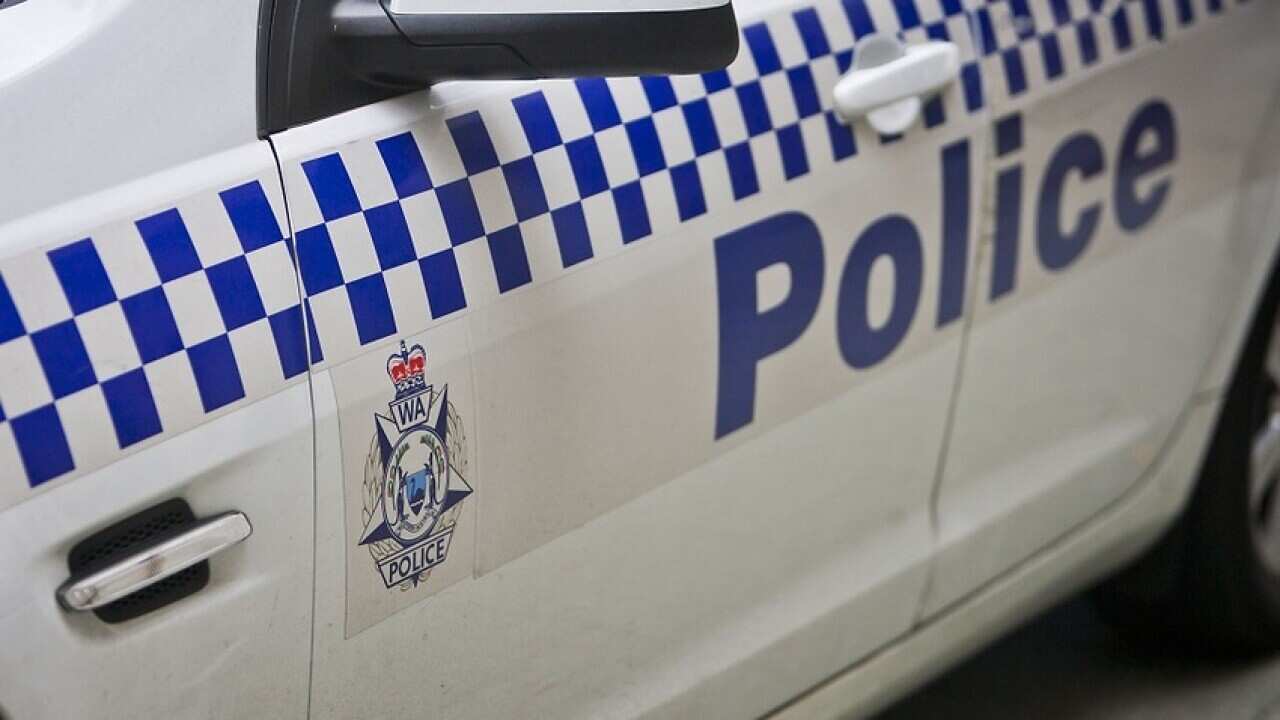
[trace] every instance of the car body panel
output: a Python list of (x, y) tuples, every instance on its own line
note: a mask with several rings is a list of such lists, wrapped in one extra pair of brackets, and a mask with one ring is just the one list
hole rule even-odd
[(9, 111), (0, 114), (5, 167), (23, 169), (0, 174), (0, 226), (79, 198), (114, 189), (194, 161), (228, 152), (257, 140), (255, 104), (258, 4), (223, 0), (184, 7), (149, 0), (106, 0), (99, 2), (60, 1), (11, 4), (0, 19), (0, 45), (6, 49), (0, 76), (0, 95)]
[[(0, 35), (27, 38), (0, 73), (0, 97), (28, 108), (0, 119), (0, 140), (21, 172), (0, 178), (0, 629), (0, 716), (346, 717), (390, 713), (447, 717), (655, 717), (830, 716), (873, 711), (1058, 597), (1114, 569), (1149, 545), (1183, 508), (1280, 237), (1278, 6), (1255, 0), (739, 0), (742, 54), (728, 70), (695, 77), (449, 83), (258, 139), (254, 134), (256, 5), (212, 3), (195, 15), (136, 0), (87, 5), (49, 1), (3, 8)], [(54, 596), (75, 543), (126, 516), (177, 495), (203, 516), (240, 509), (255, 527), (250, 539), (213, 559), (211, 584), (197, 595), (119, 626), (58, 609)], [(876, 32), (961, 45), (960, 75), (901, 138), (840, 123), (830, 93), (852, 62), (854, 40)], [(1097, 231), (1076, 250), (1040, 243), (1041, 224), (1086, 225), (1096, 204)], [(1140, 222), (1117, 219), (1118, 188), (1135, 180), (1129, 203), (1157, 208)], [(1019, 167), (1021, 202), (1007, 202), (1012, 168)]]
[[(978, 296), (939, 495), (939, 557), (925, 614), (938, 612), (1116, 501), (1148, 468), (1201, 381), (1242, 292), (1241, 276), (1253, 265), (1267, 265), (1272, 243), (1238, 231), (1238, 202), (1251, 182), (1274, 183), (1274, 176), (1249, 179), (1249, 169), (1280, 87), (1273, 74), (1280, 55), (1266, 38), (1280, 20), (1273, 5), (1200, 3), (1148, 12), (1141, 3), (1121, 3), (1095, 14), (1054, 15), (1048, 2), (1031, 2), (1031, 41), (1005, 29), (1015, 57), (1023, 58), (1028, 85), (1018, 86), (1008, 51), (988, 55), (983, 71), (993, 82), (996, 156), (987, 181), (998, 187), (976, 288)], [(1003, 184), (1022, 173), (1021, 238), (1008, 240)], [(1056, 39), (1068, 57), (1056, 79), (1041, 62), (1044, 36)], [(997, 28), (1003, 5), (989, 9)]]
[[(304, 329), (278, 173), (268, 144), (254, 144), (181, 166), (143, 181), (75, 200), (0, 227), (0, 313), (3, 317), (0, 384), (0, 506), (5, 543), (0, 555), (0, 629), (4, 711), (23, 716), (240, 716), (264, 710), (280, 718), (305, 714), (312, 591), (313, 444)], [(256, 526), (252, 538), (218, 558), (206, 589), (168, 610), (109, 626), (90, 614), (63, 612), (54, 593), (68, 577), (67, 554), (74, 545), (96, 531), (172, 496), (184, 497), (200, 517), (238, 509)]]
[(958, 663), (1042, 611), (1139, 556), (1163, 534), (1185, 506), (1195, 486), (1197, 470), (1207, 448), (1222, 405), (1221, 393), (1199, 393), (1149, 472), (1126, 495), (1078, 528), (920, 625), (898, 643), (832, 677), (769, 716), (771, 720), (797, 720), (801, 718), (856, 718), (869, 716)]
[[(928, 573), (928, 507), (960, 345), (965, 270), (973, 261), (986, 116), (981, 100), (959, 82), (929, 108), (926, 123), (898, 139), (845, 128), (831, 115), (831, 89), (849, 60), (855, 29), (902, 27), (892, 3), (738, 3), (745, 50), (727, 72), (694, 77), (441, 85), (430, 93), (373, 106), (276, 135), (320, 362), (314, 368), (320, 461), (314, 714), (418, 711), (453, 717), (683, 716), (704, 708), (734, 715), (759, 714), (909, 629)], [(471, 491), (452, 526), (447, 560), (415, 583), (390, 566), (391, 550), (368, 551), (359, 541), (380, 516), (377, 434), (401, 397), (388, 376), (388, 362), (424, 350), (429, 415), (444, 385), (466, 434), (465, 461), (451, 466)], [(729, 408), (744, 388), (725, 382), (739, 348), (720, 334), (746, 282), (753, 297), (747, 315), (809, 296), (795, 335), (757, 363), (754, 400)], [(858, 330), (839, 327), (856, 311), (876, 328), (893, 312), (908, 322), (876, 361), (856, 360)], [(918, 40), (943, 30), (968, 48), (968, 18), (943, 4), (906, 32)], [(922, 256), (895, 273), (898, 247), (873, 253), (873, 227), (903, 228)], [(441, 692), (404, 693), (421, 666), (397, 660), (424, 654)], [(769, 242), (793, 243), (775, 263), (749, 264)], [(895, 284), (912, 285), (917, 296), (895, 301)]]

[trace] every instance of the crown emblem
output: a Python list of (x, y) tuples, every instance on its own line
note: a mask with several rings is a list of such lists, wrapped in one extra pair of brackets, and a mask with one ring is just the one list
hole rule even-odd
[(390, 356), (387, 362), (387, 373), (396, 390), (396, 401), (420, 393), (426, 389), (425, 371), (426, 353), (421, 345), (416, 344), (411, 348), (407, 348), (405, 342), (401, 340), (399, 352)]

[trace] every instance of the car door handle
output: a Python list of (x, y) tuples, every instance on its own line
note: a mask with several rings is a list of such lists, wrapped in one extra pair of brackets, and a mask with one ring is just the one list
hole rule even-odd
[(57, 600), (64, 609), (75, 611), (90, 611), (105, 606), (174, 575), (246, 539), (253, 531), (248, 519), (242, 512), (231, 511), (199, 522), (175, 535), (164, 538), (104, 567), (73, 576), (57, 590)]
[(921, 111), (923, 99), (943, 88), (958, 76), (960, 68), (959, 47), (953, 42), (935, 41), (905, 47), (897, 38), (886, 35), (871, 35), (861, 40), (855, 48), (854, 66), (837, 84), (834, 91), (835, 110), (848, 123), (865, 116), (874, 129), (883, 134), (895, 134), (903, 132), (915, 122)]

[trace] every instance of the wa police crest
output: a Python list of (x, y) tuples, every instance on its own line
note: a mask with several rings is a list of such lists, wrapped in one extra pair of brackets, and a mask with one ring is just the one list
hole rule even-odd
[(466, 480), (465, 432), (455, 407), (449, 403), (447, 385), (438, 390), (426, 382), (426, 352), (420, 344), (410, 348), (401, 342), (399, 351), (388, 358), (386, 372), (396, 391), (386, 416), (374, 413), (375, 432), (365, 467), (364, 492), (364, 524), (356, 543), (367, 547), (387, 588), (412, 589), (427, 579), (432, 568), (445, 562), (460, 510), (459, 504), (473, 492)]

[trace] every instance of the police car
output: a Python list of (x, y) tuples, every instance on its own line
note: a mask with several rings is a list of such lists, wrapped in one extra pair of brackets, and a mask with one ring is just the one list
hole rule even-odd
[(1280, 218), (1280, 4), (1259, 0), (657, 0), (279, 0), (209, 2), (12, 0), (0, 3), (0, 712), (4, 718), (422, 718), (807, 717), (870, 713), (1050, 603), (1120, 570), (1099, 595), (1107, 614), (1133, 630), (1242, 653), (1280, 648), (1280, 339), (1276, 336)]

